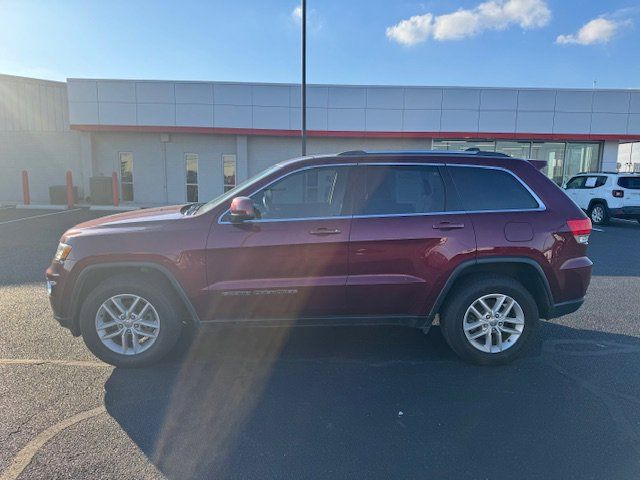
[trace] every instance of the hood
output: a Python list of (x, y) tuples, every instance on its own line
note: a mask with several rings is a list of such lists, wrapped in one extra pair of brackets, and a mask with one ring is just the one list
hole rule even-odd
[(89, 230), (118, 230), (129, 229), (134, 230), (151, 228), (162, 225), (169, 221), (174, 221), (185, 218), (181, 211), (185, 205), (174, 205), (145, 209), (141, 209), (102, 217), (78, 224), (67, 231), (62, 237), (69, 237), (79, 235)]

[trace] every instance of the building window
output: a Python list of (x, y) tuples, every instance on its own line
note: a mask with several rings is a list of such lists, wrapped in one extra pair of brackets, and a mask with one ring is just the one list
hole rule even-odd
[(119, 155), (120, 177), (121, 195), (122, 201), (133, 201), (134, 197), (133, 186), (133, 154), (129, 152), (121, 152)]
[(495, 151), (499, 153), (503, 153), (511, 156), (517, 158), (528, 159), (530, 158), (531, 142), (511, 141), (496, 141), (496, 147)]
[(597, 171), (600, 167), (600, 161), (601, 143), (534, 142), (523, 140), (506, 141), (498, 140), (489, 140), (434, 139), (433, 148), (437, 150), (465, 150), (469, 148), (478, 148), (485, 151), (493, 151), (507, 154), (515, 158), (542, 160), (546, 161), (547, 165), (543, 171), (546, 175), (559, 185), (579, 172), (590, 172)]
[(223, 166), (223, 191), (226, 192), (230, 190), (236, 186), (237, 178), (237, 163), (235, 154), (226, 154), (222, 156)]
[(198, 154), (186, 153), (185, 155), (186, 177), (186, 202), (198, 202)]
[(435, 139), (433, 142), (433, 150), (466, 150), (470, 148), (477, 148), (484, 151), (495, 151), (495, 141), (491, 140), (472, 140), (442, 139)]

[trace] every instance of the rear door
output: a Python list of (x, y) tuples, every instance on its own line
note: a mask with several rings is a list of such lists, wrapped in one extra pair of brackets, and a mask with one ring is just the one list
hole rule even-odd
[(446, 210), (459, 210), (449, 198), (440, 166), (424, 164), (360, 164), (357, 168), (356, 191), (349, 249), (348, 305), (351, 315), (387, 317), (394, 315), (406, 317), (424, 315), (430, 310), (453, 264), (475, 256), (475, 240), (470, 218), (465, 213), (450, 213)]

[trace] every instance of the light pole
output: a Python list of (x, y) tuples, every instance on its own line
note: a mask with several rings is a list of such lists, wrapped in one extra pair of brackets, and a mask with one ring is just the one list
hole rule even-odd
[(306, 0), (302, 0), (301, 6), (302, 12), (301, 18), (302, 34), (302, 63), (301, 102), (301, 145), (302, 155), (306, 156), (306, 22)]

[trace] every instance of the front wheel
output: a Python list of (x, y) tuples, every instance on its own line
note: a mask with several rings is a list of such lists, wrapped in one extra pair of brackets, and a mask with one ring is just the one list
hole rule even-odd
[(179, 313), (170, 293), (165, 291), (163, 286), (134, 275), (120, 275), (108, 279), (94, 289), (83, 303), (80, 313), (80, 327), (83, 338), (88, 348), (101, 360), (118, 367), (142, 367), (158, 361), (172, 349), (180, 335)]
[(499, 275), (478, 275), (461, 282), (447, 301), (441, 315), (441, 327), (443, 335), (450, 346), (463, 360), (480, 365), (495, 365), (509, 363), (523, 350), (536, 329), (539, 315), (537, 305), (532, 296), (521, 283), (511, 277)]

